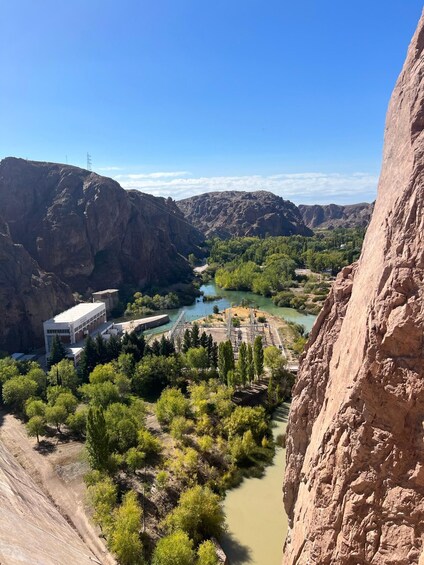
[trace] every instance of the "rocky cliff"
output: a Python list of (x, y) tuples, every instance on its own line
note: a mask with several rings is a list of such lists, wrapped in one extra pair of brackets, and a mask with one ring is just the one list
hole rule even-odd
[(225, 239), (235, 236), (277, 236), (298, 234), (303, 235), (312, 235), (312, 231), (304, 225), (303, 221), (298, 209), (293, 203), (266, 191), (250, 192), (232, 191), (212, 192), (178, 201), (177, 203), (187, 219), (190, 222), (208, 237), (217, 236)]
[(21, 245), (12, 243), (7, 224), (0, 218), (0, 350), (8, 351), (25, 349), (42, 342), (42, 322), (61, 310), (72, 305), (74, 301), (70, 288), (58, 279), (55, 275), (44, 272)]
[(330, 229), (338, 227), (348, 228), (355, 227), (367, 227), (369, 223), (372, 214), (373, 204), (365, 203), (348, 205), (338, 205), (334, 204), (324, 205), (299, 205), (298, 207), (304, 223), (308, 227), (312, 229), (319, 228), (323, 228)]
[(135, 191), (125, 191), (114, 180), (71, 166), (9, 158), (0, 161), (0, 264), (0, 316), (3, 321), (0, 330), (0, 350), (23, 349), (42, 344), (42, 321), (73, 303), (71, 290), (83, 293), (109, 287), (120, 287), (126, 284), (141, 288), (153, 285), (161, 286), (190, 281), (192, 272), (185, 256), (192, 252), (202, 256), (203, 236), (185, 220), (180, 210), (171, 199), (158, 198)]
[(408, 51), (406, 62), (396, 85), (388, 110), (382, 168), (376, 204), (358, 264), (344, 269), (338, 278), (313, 329), (295, 386), (287, 442), (287, 465), (284, 488), (284, 501), (289, 520), (289, 530), (285, 548), (284, 565), (329, 564), (385, 564), (408, 565), (418, 563), (424, 542), (424, 347), (423, 339), (424, 305), (424, 19), (422, 18)]

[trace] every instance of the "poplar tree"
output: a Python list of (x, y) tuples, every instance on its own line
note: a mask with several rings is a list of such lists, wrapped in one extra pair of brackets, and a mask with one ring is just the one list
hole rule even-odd
[(264, 354), (262, 340), (262, 336), (257, 336), (254, 341), (254, 349), (253, 353), (254, 361), (255, 372), (258, 378), (263, 374), (264, 362)]
[(185, 353), (192, 347), (191, 334), (190, 330), (187, 328), (184, 333), (182, 349), (183, 352)]
[(248, 376), (247, 368), (247, 347), (245, 342), (242, 342), (239, 349), (239, 355), (237, 365), (237, 370), (239, 374), (241, 383), (244, 387), (246, 385)]
[(86, 443), (90, 464), (93, 469), (101, 470), (105, 470), (107, 467), (109, 456), (109, 441), (103, 409), (97, 406), (90, 406), (87, 417), (86, 439)]
[(247, 351), (247, 369), (248, 379), (251, 384), (254, 380), (255, 372), (253, 356), (253, 348), (251, 344), (248, 344)]

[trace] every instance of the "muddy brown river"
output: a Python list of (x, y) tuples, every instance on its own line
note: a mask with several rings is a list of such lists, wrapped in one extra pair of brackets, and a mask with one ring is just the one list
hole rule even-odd
[[(221, 540), (221, 544), (228, 557), (230, 565), (282, 565), (282, 549), (287, 530), (287, 523), (282, 500), (282, 487), (285, 464), (285, 450), (277, 446), (275, 457), (272, 465), (267, 468), (263, 477), (245, 479), (240, 486), (228, 492), (224, 504), (228, 527), (227, 533)], [(276, 410), (273, 419), (274, 425), (273, 432), (274, 438), (286, 431), (289, 404), (285, 403)]]

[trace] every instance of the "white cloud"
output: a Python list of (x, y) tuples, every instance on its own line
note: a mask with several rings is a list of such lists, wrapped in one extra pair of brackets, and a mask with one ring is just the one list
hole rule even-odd
[(118, 175), (114, 178), (117, 180), (121, 179), (135, 181), (139, 180), (141, 181), (145, 179), (162, 179), (184, 177), (191, 174), (186, 171), (178, 171), (170, 172), (162, 172), (146, 173), (142, 173), (122, 175)]
[(122, 167), (114, 166), (106, 166), (104, 167), (96, 167), (96, 170), (101, 171), (109, 172), (110, 171), (119, 171), (124, 169)]
[(249, 191), (266, 190), (298, 203), (354, 203), (362, 201), (371, 201), (375, 199), (378, 177), (372, 174), (359, 172), (349, 174), (312, 172), (284, 174), (284, 173), (267, 176), (263, 175), (229, 176), (192, 177), (187, 171), (166, 172), (119, 175), (114, 177), (125, 189), (135, 189), (158, 196), (171, 197), (177, 200), (212, 191), (226, 191), (230, 190)]

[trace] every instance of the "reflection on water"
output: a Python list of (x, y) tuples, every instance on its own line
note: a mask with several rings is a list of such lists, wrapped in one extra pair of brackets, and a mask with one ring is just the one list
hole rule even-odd
[[(218, 295), (222, 297), (221, 299), (209, 302), (203, 302), (202, 298), (197, 299), (195, 303), (189, 306), (184, 307), (186, 314), (186, 321), (192, 321), (204, 317), (213, 313), (213, 306), (218, 305), (219, 309), (223, 310), (229, 307), (233, 304), (240, 304), (243, 299), (249, 300), (260, 309), (277, 316), (284, 318), (289, 321), (299, 323), (304, 325), (307, 331), (311, 330), (316, 317), (315, 315), (303, 314), (292, 308), (283, 308), (275, 306), (270, 298), (257, 295), (250, 292), (242, 291), (227, 291), (216, 286), (214, 282), (210, 282), (199, 289), (206, 295)], [(170, 329), (181, 311), (180, 308), (175, 310), (169, 310), (162, 312), (169, 315), (170, 319), (170, 323), (145, 333), (152, 334), (161, 333)]]
[[(287, 531), (287, 521), (284, 511), (282, 499), (282, 486), (285, 464), (285, 449), (277, 447), (273, 464), (267, 468), (263, 477), (259, 479), (251, 478), (244, 480), (240, 486), (228, 493), (224, 502), (224, 509), (227, 517), (228, 531), (221, 541), (222, 546), (228, 557), (230, 565), (281, 565), (283, 544)], [(273, 419), (274, 425), (273, 434), (275, 438), (286, 431), (289, 408), (289, 404), (284, 404), (275, 411)]]

